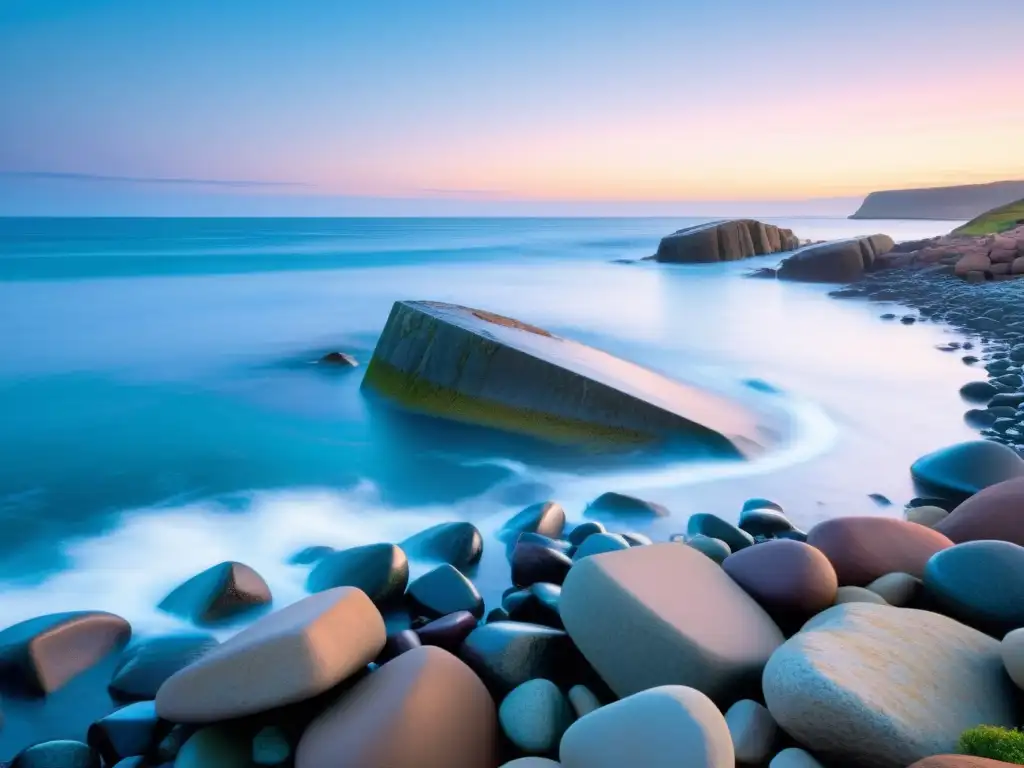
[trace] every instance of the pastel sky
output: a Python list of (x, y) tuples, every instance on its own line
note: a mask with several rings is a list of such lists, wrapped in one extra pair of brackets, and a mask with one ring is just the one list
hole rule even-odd
[(3, 0), (0, 4), (0, 213), (23, 204), (88, 208), (90, 200), (171, 199), (203, 209), (203, 200), (291, 201), (292, 209), (326, 200), (430, 200), (501, 203), (721, 201), (859, 197), (870, 190), (1024, 178), (1024, 99), (1022, 95), (1024, 4), (1021, 0), (697, 0), (610, 2), (602, 0), (367, 0)]

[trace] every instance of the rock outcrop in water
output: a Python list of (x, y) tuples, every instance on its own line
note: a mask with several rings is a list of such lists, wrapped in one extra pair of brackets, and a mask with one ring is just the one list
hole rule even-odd
[(682, 229), (662, 239), (653, 260), (669, 263), (710, 263), (739, 260), (758, 255), (764, 255), (795, 250), (799, 245), (799, 240), (791, 230), (749, 219), (712, 221)]
[(869, 236), (812, 244), (802, 248), (782, 262), (776, 273), (780, 279), (814, 282), (842, 282), (853, 281), (874, 268), (876, 259), (892, 250), (895, 244), (888, 235), (877, 234)]
[(480, 310), (430, 301), (410, 301), (395, 303), (364, 377), (362, 386), (411, 411), (524, 434), (560, 443), (644, 443), (680, 439), (726, 454), (747, 456), (760, 453), (777, 435), (760, 417), (738, 404), (692, 386), (686, 385), (611, 355), (518, 321)]

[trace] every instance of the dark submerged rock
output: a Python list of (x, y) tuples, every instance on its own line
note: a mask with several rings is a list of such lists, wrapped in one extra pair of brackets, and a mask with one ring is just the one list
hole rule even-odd
[(270, 604), (272, 599), (270, 589), (264, 579), (253, 569), (241, 563), (229, 561), (214, 566), (193, 577), (175, 589), (157, 606), (165, 612), (185, 618), (198, 625), (214, 625), (233, 618), (253, 609)]
[[(416, 632), (423, 644), (436, 646), (455, 653), (468, 636), (478, 625), (478, 618), (468, 611), (458, 611), (434, 620), (418, 628)], [(501, 611), (501, 620), (508, 620), (508, 615), (501, 609), (494, 609)]]
[(526, 532), (537, 533), (556, 540), (561, 537), (565, 524), (565, 511), (557, 502), (549, 501), (531, 505), (519, 512), (505, 524), (499, 533), (499, 539), (508, 542), (515, 542), (520, 534)]
[(85, 743), (71, 740), (56, 740), (42, 743), (29, 747), (18, 754), (10, 764), (10, 768), (101, 768), (101, 760), (99, 754)]
[(508, 595), (503, 599), (502, 606), (506, 611), (512, 621), (543, 625), (559, 629), (564, 629), (559, 613), (558, 604), (561, 592), (561, 587), (553, 584), (537, 583), (526, 589), (516, 591)]
[(559, 682), (574, 666), (578, 652), (565, 632), (546, 626), (507, 621), (486, 624), (473, 630), (459, 650), (459, 655), (481, 678), (494, 694), (503, 696), (522, 683), (535, 678), (544, 678)]
[(781, 512), (768, 508), (761, 509), (757, 508), (745, 509), (741, 513), (738, 527), (752, 536), (772, 537), (783, 532), (793, 530), (794, 526)]
[(423, 616), (433, 619), (460, 611), (468, 611), (479, 619), (484, 613), (484, 602), (473, 583), (456, 568), (448, 564), (443, 564), (413, 581), (408, 587), (407, 597), (413, 609)]
[(605, 526), (599, 522), (595, 521), (588, 521), (575, 526), (570, 532), (568, 538), (569, 542), (576, 547), (582, 544), (585, 539), (591, 535), (606, 532)]
[(997, 394), (997, 390), (989, 383), (985, 381), (976, 381), (967, 383), (961, 387), (960, 392), (961, 397), (968, 402), (983, 403), (987, 403)]
[(670, 514), (668, 509), (662, 505), (617, 492), (606, 492), (589, 504), (586, 510), (588, 514), (603, 514), (623, 516), (630, 515), (639, 515), (647, 517), (664, 517)]
[(714, 514), (706, 513), (698, 513), (691, 516), (687, 524), (687, 534), (692, 535), (702, 534), (711, 538), (716, 538), (726, 543), (732, 552), (736, 552), (755, 543), (751, 535)]
[(107, 765), (112, 765), (128, 757), (149, 755), (171, 730), (172, 724), (159, 718), (156, 713), (155, 703), (151, 701), (143, 701), (128, 705), (95, 722), (89, 729), (87, 735), (87, 743), (100, 754)]
[(192, 663), (219, 644), (212, 635), (199, 634), (150, 637), (143, 639), (130, 646), (124, 651), (108, 687), (112, 697), (123, 702), (150, 700), (155, 698), (157, 690), (167, 678)]
[(750, 498), (745, 501), (742, 508), (742, 512), (753, 510), (773, 510), (780, 513), (784, 513), (784, 509), (778, 502), (763, 498)]
[(545, 582), (560, 585), (564, 580), (572, 565), (570, 557), (562, 552), (542, 545), (520, 541), (513, 550), (511, 560), (513, 584), (519, 587), (528, 587), (534, 583)]
[(304, 548), (292, 555), (288, 560), (289, 564), (298, 565), (310, 565), (319, 561), (324, 557), (336, 551), (332, 547), (321, 545), (315, 545)]
[(466, 522), (451, 522), (437, 525), (427, 529), (401, 542), (400, 547), (409, 557), (444, 562), (461, 570), (477, 563), (482, 555), (483, 547), (483, 539), (478, 529), (473, 524)]
[(408, 559), (401, 548), (392, 544), (383, 543), (350, 548), (336, 552), (322, 559), (312, 571), (307, 580), (307, 589), (314, 593), (341, 586), (357, 587), (366, 593), (378, 607), (392, 604), (402, 597), (408, 584), (409, 572)]
[(348, 354), (336, 351), (332, 351), (322, 356), (318, 362), (320, 365), (343, 368), (348, 368), (357, 367), (359, 364), (355, 358)]
[(383, 664), (400, 655), (405, 652), (422, 645), (421, 639), (418, 633), (412, 630), (401, 630), (388, 636), (382, 649), (376, 660), (377, 665)]
[(78, 674), (88, 669), (112, 652), (120, 649), (129, 641), (132, 629), (125, 619), (110, 613), (83, 611), (47, 615), (21, 622), (0, 632), (0, 687), (10, 692), (34, 694), (47, 694), (57, 690)]

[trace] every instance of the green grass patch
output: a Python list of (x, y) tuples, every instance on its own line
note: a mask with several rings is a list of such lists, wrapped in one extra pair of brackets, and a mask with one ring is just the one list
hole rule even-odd
[(987, 726), (983, 725), (966, 730), (961, 736), (958, 743), (958, 752), (962, 754), (1001, 761), (1012, 764), (1024, 765), (1024, 732), (1017, 730), (994, 726)]
[(989, 211), (979, 216), (953, 231), (953, 234), (964, 235), (973, 235), (977, 236), (991, 234), (997, 234), (1011, 229), (1024, 222), (1024, 200), (1020, 200)]

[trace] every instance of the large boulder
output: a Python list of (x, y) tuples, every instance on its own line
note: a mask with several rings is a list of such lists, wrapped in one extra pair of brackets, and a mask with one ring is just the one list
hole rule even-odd
[(406, 652), (366, 677), (311, 723), (302, 736), (296, 752), (295, 768), (342, 768), (493, 768), (496, 764), (498, 726), (494, 702), (482, 682), (467, 666), (443, 649), (424, 646)]
[(896, 518), (852, 516), (831, 519), (815, 525), (808, 534), (808, 543), (822, 551), (834, 567), (840, 586), (865, 586), (882, 576), (895, 572), (907, 573), (918, 578), (923, 576), (925, 565), (931, 556), (941, 550), (952, 546), (952, 542), (942, 534), (930, 528)]
[(526, 434), (553, 442), (632, 444), (674, 440), (697, 444), (715, 452), (730, 456), (758, 454), (779, 439), (778, 425), (732, 401), (518, 321), (481, 310), (430, 301), (395, 302), (361, 386), (404, 408), (429, 415)]
[(1014, 686), (1004, 671), (998, 641), (941, 615), (924, 611), (861, 603), (833, 607), (815, 617), (773, 654), (764, 670), (763, 689), (766, 705), (780, 726), (802, 745), (823, 758), (866, 768), (904, 768), (920, 758), (954, 751), (961, 732), (980, 723), (1012, 727), (1017, 724)]
[(869, 236), (814, 244), (803, 247), (780, 264), (777, 274), (780, 279), (814, 282), (850, 282), (858, 279), (873, 268), (876, 259), (894, 248), (894, 241), (886, 235), (876, 234)]
[(780, 630), (765, 611), (713, 561), (695, 549), (674, 542), (594, 555), (575, 563), (564, 583), (560, 601), (560, 613), (566, 629), (580, 651), (617, 695), (626, 696), (649, 688), (675, 684), (693, 687), (721, 703), (729, 703), (756, 687), (763, 665), (783, 640)]
[(681, 229), (662, 239), (654, 259), (660, 262), (675, 263), (711, 263), (744, 259), (757, 255), (763, 255), (797, 249), (799, 242), (790, 230), (753, 220), (743, 219), (713, 221)]
[(987, 487), (957, 506), (952, 513), (939, 520), (933, 527), (957, 543), (986, 539), (1006, 541), (1024, 546), (1024, 478), (1018, 478)]
[(559, 751), (560, 763), (565, 768), (624, 768), (629, 765), (647, 768), (735, 768), (735, 756), (729, 727), (715, 704), (699, 691), (679, 685), (667, 685), (640, 692), (600, 708), (572, 724), (562, 738)]
[(256, 713), (311, 698), (328, 690), (366, 667), (382, 650), (386, 637), (384, 619), (364, 592), (352, 587), (341, 587), (318, 593), (266, 616), (168, 678), (158, 690), (156, 698), (157, 713), (166, 720), (183, 723), (209, 723)]

